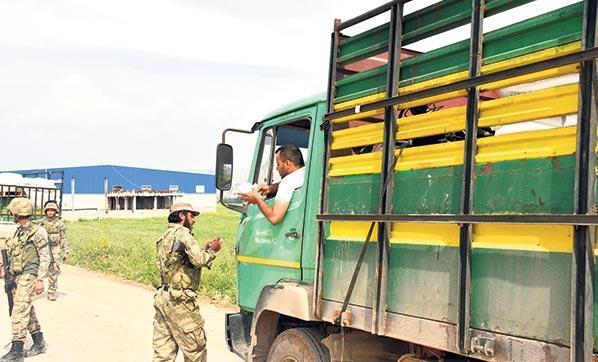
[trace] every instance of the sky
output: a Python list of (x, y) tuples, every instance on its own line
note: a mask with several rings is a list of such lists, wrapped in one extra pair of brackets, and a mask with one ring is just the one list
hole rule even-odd
[[(248, 128), (270, 111), (300, 98), (325, 90), (329, 52), (329, 38), (334, 18), (347, 19), (383, 4), (381, 0), (265, 0), (261, 1), (205, 0), (52, 0), (0, 0), (0, 146), (5, 150), (0, 161), (0, 170), (110, 164), (178, 170), (212, 170), (215, 162), (215, 149), (224, 127)], [(540, 0), (487, 21), (485, 31), (500, 27), (506, 21), (515, 21), (571, 3), (576, 0)], [(412, 46), (423, 51), (466, 38), (469, 28), (463, 27), (442, 36)], [(245, 164), (253, 151), (252, 139), (232, 138), (236, 154)], [(439, 0), (414, 0), (406, 6), (406, 13)], [(377, 18), (369, 26), (385, 20)]]

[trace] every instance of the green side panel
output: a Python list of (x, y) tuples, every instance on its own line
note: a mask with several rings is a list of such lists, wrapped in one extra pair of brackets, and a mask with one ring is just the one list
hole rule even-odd
[[(572, 213), (574, 182), (575, 156), (561, 156), (559, 157), (517, 160), (476, 165), (476, 181), (474, 193), (474, 211), (479, 214), (506, 213), (528, 213), (561, 214)], [(460, 209), (462, 165), (438, 168), (403, 171), (395, 173), (395, 185), (393, 193), (393, 209), (395, 214), (458, 214)], [(336, 214), (362, 214), (375, 213), (380, 195), (380, 174), (369, 174), (330, 178), (329, 213)]]
[[(520, 251), (496, 249), (474, 249), (472, 263), (472, 327), (489, 331), (563, 344), (568, 344), (569, 336), (571, 257), (570, 253)], [(456, 323), (457, 314), (458, 292), (458, 248), (447, 247), (392, 244), (389, 265), (388, 305), (389, 311), (434, 320)], [(325, 247), (324, 274), (324, 299), (339, 301), (343, 300), (362, 245), (358, 242), (344, 242), (327, 240)], [(375, 244), (369, 248), (350, 303), (355, 305), (370, 306), (373, 292)]]
[[(468, 23), (471, 17), (471, 0), (446, 0), (406, 15), (403, 21), (403, 44), (407, 45)], [(340, 48), (339, 63), (345, 63), (353, 62), (388, 51), (389, 23), (387, 23), (356, 35), (343, 41)], [(486, 5), (486, 16), (491, 16), (506, 10), (531, 2), (533, 0), (487, 0)]]
[(456, 323), (457, 317), (458, 295), (458, 248), (453, 247), (391, 244), (391, 249), (389, 263), (388, 300), (388, 307), (390, 312), (398, 313), (440, 321)]
[(462, 166), (454, 166), (450, 167), (445, 167), (396, 172), (395, 175), (395, 185), (393, 193), (393, 213), (398, 214), (452, 214), (459, 213), (460, 205)]
[(583, 18), (583, 3), (580, 2), (535, 18), (508, 26), (489, 33), (484, 37), (484, 55), (483, 60), (484, 64), (490, 64), (546, 49), (580, 40)]
[(571, 261), (571, 253), (524, 251), (474, 248), (472, 260), (472, 280), (471, 323), (472, 327), (511, 335), (568, 345), (570, 337)]
[(343, 38), (341, 41), (340, 52), (338, 60), (340, 64), (349, 63), (364, 59), (374, 55), (382, 53), (388, 50), (389, 28), (389, 24), (386, 23), (349, 38)]
[(328, 213), (335, 214), (369, 214), (378, 213), (377, 209), (380, 196), (381, 179), (380, 174), (368, 174), (364, 175), (356, 175), (340, 177), (333, 177), (329, 179), (329, 202)]
[[(341, 79), (336, 82), (337, 88), (337, 95), (334, 103), (338, 103), (365, 96), (382, 92), (385, 90), (386, 72), (386, 66), (382, 66), (373, 69), (361, 72), (355, 74)], [(402, 66), (401, 69), (407, 68), (406, 66)], [(409, 60), (406, 60), (402, 63), (404, 64)]]
[(301, 270), (274, 266), (243, 263), (237, 263), (238, 281), (238, 302), (242, 309), (254, 311), (260, 294), (264, 286), (275, 283), (282, 279), (301, 280)]
[(575, 156), (561, 156), (561, 157), (529, 159), (478, 165), (476, 175), (476, 181), (474, 195), (474, 212), (480, 214), (487, 214), (513, 212), (537, 214), (541, 213), (554, 214), (568, 214), (573, 213), (573, 204), (575, 172)]
[[(546, 14), (496, 30), (485, 35), (483, 51), (484, 64), (489, 64), (575, 41), (580, 39), (582, 22), (583, 3), (577, 3)], [(400, 86), (404, 86), (453, 73), (467, 69), (469, 57), (469, 40), (465, 40), (402, 61), (400, 76), (401, 80)], [(386, 65), (346, 77), (337, 82), (337, 94), (336, 103), (342, 102), (380, 92), (385, 89)]]
[[(325, 240), (324, 247), (323, 276), (323, 295), (324, 299), (340, 302), (344, 300), (354, 270), (364, 242), (348, 241)], [(373, 299), (375, 274), (377, 247), (377, 243), (370, 243), (351, 297), (350, 303), (354, 305), (365, 306), (371, 307)]]
[[(386, 70), (386, 66), (383, 66), (369, 70), (361, 72), (341, 79), (336, 82), (337, 94), (335, 99), (335, 103), (339, 103), (381, 92), (385, 90)], [(404, 60), (401, 69), (402, 70), (406, 68), (405, 64), (408, 60)]]

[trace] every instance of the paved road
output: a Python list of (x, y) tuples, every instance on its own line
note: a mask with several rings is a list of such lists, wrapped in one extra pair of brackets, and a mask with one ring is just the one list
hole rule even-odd
[[(59, 282), (59, 300), (51, 303), (42, 295), (34, 303), (44, 334), (49, 345), (47, 353), (27, 360), (32, 362), (39, 361), (151, 361), (152, 353), (153, 290), (145, 286), (118, 280), (105, 275), (91, 272), (69, 266), (65, 266)], [(224, 313), (232, 310), (212, 305), (206, 301), (200, 308), (206, 323), (204, 327), (208, 338), (208, 361), (237, 362), (242, 360), (228, 351), (224, 341)], [(10, 341), (10, 325), (8, 317), (6, 298), (2, 287), (0, 299), (0, 352), (5, 353), (4, 345)], [(26, 348), (32, 343), (28, 340)]]

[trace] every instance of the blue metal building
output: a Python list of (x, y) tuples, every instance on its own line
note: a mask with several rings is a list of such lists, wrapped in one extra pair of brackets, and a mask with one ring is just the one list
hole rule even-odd
[(97, 166), (88, 166), (57, 168), (8, 171), (16, 173), (27, 174), (41, 171), (64, 172), (64, 194), (71, 193), (71, 181), (74, 177), (75, 185), (75, 193), (80, 194), (103, 194), (105, 179), (108, 184), (108, 192), (113, 192), (113, 186), (121, 186), (123, 190), (139, 190), (148, 185), (153, 190), (168, 190), (172, 186), (177, 186), (180, 193), (216, 193), (214, 175), (196, 173), (121, 166), (111, 165), (99, 165)]

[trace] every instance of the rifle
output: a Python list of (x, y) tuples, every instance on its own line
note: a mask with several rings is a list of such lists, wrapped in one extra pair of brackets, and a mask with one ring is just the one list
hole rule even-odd
[(16, 286), (14, 279), (9, 271), (9, 260), (8, 253), (6, 249), (6, 241), (4, 238), (0, 238), (0, 249), (2, 258), (2, 262), (4, 269), (5, 273), (4, 280), (4, 288), (7, 295), (9, 311), (9, 316), (11, 316), (14, 304), (13, 297), (13, 291)]

